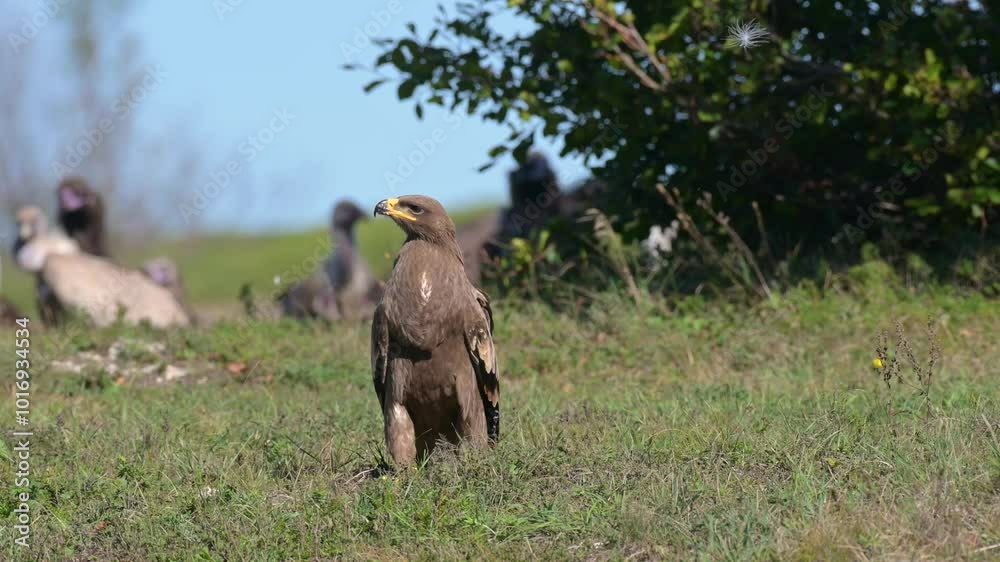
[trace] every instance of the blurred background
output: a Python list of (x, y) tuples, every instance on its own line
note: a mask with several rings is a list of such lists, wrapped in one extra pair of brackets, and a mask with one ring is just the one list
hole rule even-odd
[[(903, 266), (986, 288), (994, 287), (995, 218), (1000, 198), (997, 39), (1000, 22), (991, 6), (975, 2), (557, 2), (546, 0), (416, 3), (378, 0), (352, 3), (108, 0), (0, 1), (3, 46), (0, 50), (0, 187), (6, 220), (18, 206), (33, 202), (52, 212), (57, 181), (68, 175), (82, 175), (106, 197), (112, 242), (127, 263), (163, 253), (179, 261), (194, 301), (230, 301), (244, 281), (264, 286), (320, 248), (330, 249), (325, 232), (333, 202), (348, 197), (367, 210), (387, 195), (424, 192), (441, 200), (463, 222), (509, 202), (507, 175), (533, 150), (547, 156), (561, 184), (570, 186), (596, 175), (608, 188), (584, 202), (600, 210), (614, 238), (596, 237), (595, 221), (528, 245), (506, 270), (539, 275), (534, 263), (557, 263), (547, 273), (561, 276), (579, 248), (596, 248), (612, 272), (641, 262), (651, 287), (688, 291), (709, 282), (758, 290), (803, 276), (822, 277), (829, 268), (861, 259), (866, 246)], [(399, 237), (390, 227), (362, 224), (360, 241), (377, 274), (386, 273)], [(7, 263), (3, 292), (29, 308), (31, 281)], [(673, 256), (650, 264), (641, 246), (667, 230), (678, 242), (659, 245)], [(761, 31), (755, 42), (738, 24), (752, 21)], [(705, 264), (706, 242), (719, 248), (720, 259)], [(579, 274), (581, 283), (615, 282)], [(9, 248), (12, 225), (0, 224)], [(520, 278), (507, 286), (538, 283)]]
[[(0, 191), (5, 212), (0, 226), (7, 251), (14, 238), (11, 216), (20, 205), (36, 204), (53, 213), (57, 181), (68, 175), (83, 175), (105, 197), (113, 243), (129, 262), (163, 252), (176, 257), (184, 270), (204, 270), (205, 263), (218, 263), (217, 248), (253, 247), (259, 259), (248, 260), (236, 250), (230, 276), (188, 275), (196, 300), (234, 299), (238, 279), (268, 281), (324, 244), (333, 202), (348, 197), (367, 209), (386, 196), (407, 193), (430, 193), (455, 210), (488, 208), (507, 199), (505, 166), (478, 171), (502, 131), (500, 126), (430, 108), (421, 119), (391, 91), (364, 92), (372, 74), (345, 69), (350, 63), (371, 65), (379, 53), (374, 38), (404, 33), (409, 20), (428, 27), (437, 12), (432, 5), (388, 11), (385, 1), (335, 6), (323, 2), (281, 3), (198, 2), (158, 3), (141, 0), (39, 1), (4, 0), (0, 5), (4, 48), (0, 50), (3, 139), (0, 143)], [(8, 262), (4, 271), (5, 291), (29, 309), (31, 281)], [(569, 179), (587, 174), (579, 158), (564, 158), (559, 164)], [(411, 169), (400, 163), (424, 141), (426, 157)], [(389, 252), (398, 241), (390, 230), (385, 243), (377, 246)], [(512, 33), (519, 24), (510, 17), (501, 27)], [(225, 172), (230, 161), (241, 164), (238, 175)], [(556, 154), (558, 141), (542, 142), (540, 146)]]

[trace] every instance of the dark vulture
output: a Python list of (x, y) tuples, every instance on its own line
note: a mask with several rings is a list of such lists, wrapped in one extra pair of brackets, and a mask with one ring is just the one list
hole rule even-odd
[(533, 230), (543, 227), (549, 219), (557, 214), (561, 190), (558, 180), (547, 159), (542, 154), (532, 153), (521, 166), (509, 174), (510, 207), (503, 211), (500, 221), (499, 241), (503, 245), (508, 244), (511, 240), (528, 236)]
[(331, 236), (333, 250), (320, 269), (279, 296), (279, 301), (285, 315), (302, 318), (309, 317), (330, 320), (370, 318), (381, 294), (381, 284), (373, 275), (368, 265), (357, 251), (355, 228), (357, 222), (365, 217), (365, 213), (353, 202), (341, 201), (334, 208), (331, 225)]
[(336, 205), (333, 215), (331, 236), (334, 248), (332, 253), (323, 266), (329, 280), (340, 317), (349, 319), (370, 318), (381, 295), (382, 285), (373, 275), (368, 265), (358, 252), (355, 235), (356, 223), (367, 216), (357, 205), (349, 201), (341, 201)]
[(319, 318), (327, 320), (335, 320), (339, 318), (339, 314), (336, 308), (332, 289), (325, 271), (320, 270), (315, 272), (305, 279), (287, 288), (277, 296), (277, 301), (280, 306), (283, 315), (294, 318)]
[(486, 295), (474, 287), (467, 277), (453, 222), (439, 202), (426, 196), (410, 195), (381, 201), (374, 213), (390, 217), (407, 235), (374, 316), (372, 330), (372, 364), (374, 384), (384, 418), (385, 438), (390, 455), (397, 465), (405, 466), (430, 453), (439, 438), (456, 444), (462, 441), (477, 445), (497, 442), (499, 437), (499, 374), (493, 336), (492, 312)]
[(65, 309), (79, 310), (97, 326), (108, 326), (120, 318), (127, 323), (149, 322), (154, 328), (189, 324), (189, 318), (181, 306), (166, 289), (156, 284), (143, 273), (123, 268), (104, 258), (82, 253), (75, 242), (60, 235), (48, 232), (44, 216), (38, 208), (28, 207), (18, 212), (19, 237), (15, 249), (16, 260), (24, 270), (37, 275), (39, 288), (40, 308), (50, 301), (54, 302), (60, 312)]
[(92, 190), (81, 177), (68, 177), (61, 182), (57, 188), (58, 212), (59, 223), (65, 233), (76, 241), (82, 252), (107, 258), (110, 254), (107, 248), (105, 230), (105, 211), (103, 201), (99, 193)]
[[(509, 173), (509, 205), (459, 229), (458, 240), (464, 256), (467, 274), (474, 284), (479, 284), (483, 278), (498, 273), (495, 266), (508, 252), (512, 242), (518, 238), (529, 238), (548, 228), (551, 233), (563, 234), (574, 226), (589, 208), (601, 206), (601, 202), (607, 197), (608, 187), (602, 180), (592, 178), (563, 190), (554, 171), (545, 157), (538, 153), (531, 153), (522, 165)], [(558, 244), (573, 244), (569, 236), (553, 236)], [(556, 247), (561, 255), (566, 255), (565, 250), (574, 251), (575, 247)]]
[(506, 248), (514, 238), (524, 238), (533, 231), (544, 226), (550, 218), (559, 213), (560, 188), (557, 177), (545, 157), (537, 153), (531, 153), (523, 164), (508, 175), (510, 205), (462, 227), (457, 234), (459, 245), (463, 253), (467, 274), (474, 284), (479, 284), (487, 270), (486, 266), (504, 254)]

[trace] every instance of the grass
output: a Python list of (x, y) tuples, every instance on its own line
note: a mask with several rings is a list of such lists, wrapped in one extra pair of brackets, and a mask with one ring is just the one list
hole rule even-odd
[[(689, 298), (668, 305), (609, 294), (579, 317), (531, 304), (504, 301), (496, 306), (504, 408), (502, 444), (495, 450), (440, 451), (421, 469), (379, 478), (367, 473), (384, 457), (380, 418), (370, 380), (367, 324), (227, 323), (161, 334), (136, 327), (47, 333), (33, 329), (32, 549), (25, 552), (4, 542), (2, 558), (10, 560), (242, 560), (405, 559), (766, 560), (985, 559), (1000, 554), (1000, 363), (1000, 309), (994, 300), (941, 287), (908, 288), (877, 262), (835, 277), (825, 289), (805, 285), (752, 308)], [(879, 332), (900, 319), (918, 358), (930, 349), (920, 334), (929, 315), (937, 328), (943, 359), (929, 391), (929, 411), (920, 390), (904, 384), (889, 391), (871, 365)], [(14, 491), (11, 477), (0, 500), (0, 521), (10, 537)], [(13, 360), (12, 335), (0, 332), (0, 352)], [(13, 420), (11, 395), (0, 406), (1, 419)], [(188, 375), (160, 382), (172, 367)]]

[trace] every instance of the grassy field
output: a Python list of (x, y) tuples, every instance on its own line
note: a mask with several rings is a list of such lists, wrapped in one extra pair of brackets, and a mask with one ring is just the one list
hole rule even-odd
[[(762, 305), (747, 307), (691, 299), (634, 304), (610, 292), (579, 317), (541, 306), (507, 301), (496, 305), (504, 410), (502, 443), (494, 450), (440, 451), (422, 468), (388, 476), (370, 472), (384, 458), (380, 418), (370, 380), (367, 324), (229, 323), (162, 334), (140, 329), (32, 331), (32, 549), (13, 547), (14, 477), (5, 478), (0, 514), (5, 540), (0, 558), (8, 560), (281, 560), (371, 559), (610, 560), (793, 560), (988, 559), (1000, 556), (1000, 323), (997, 301), (940, 287), (907, 288), (876, 261), (833, 278), (825, 288), (802, 287)], [(918, 361), (924, 362), (929, 348), (923, 324), (931, 317), (944, 355), (925, 400), (909, 370), (890, 392), (872, 366), (877, 331), (900, 320)], [(8, 436), (13, 428), (13, 395), (8, 393), (0, 409)], [(13, 334), (0, 331), (0, 353), (13, 362)], [(13, 465), (12, 437), (0, 454)]]

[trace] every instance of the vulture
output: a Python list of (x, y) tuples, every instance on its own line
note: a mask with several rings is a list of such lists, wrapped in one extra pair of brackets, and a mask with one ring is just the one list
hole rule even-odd
[(561, 190), (558, 180), (547, 159), (542, 154), (532, 153), (521, 166), (509, 174), (510, 207), (503, 212), (500, 221), (500, 231), (498, 235), (501, 244), (507, 244), (514, 238), (525, 237), (533, 230), (544, 226), (551, 217), (557, 214)]
[(331, 239), (334, 249), (321, 268), (309, 277), (293, 286), (279, 298), (285, 314), (294, 317), (316, 317), (330, 320), (370, 318), (381, 293), (381, 284), (373, 275), (368, 265), (357, 251), (355, 228), (357, 222), (366, 216), (354, 202), (342, 201), (335, 206), (332, 217)]
[(454, 224), (440, 203), (426, 196), (410, 195), (381, 201), (375, 208), (375, 214), (389, 217), (407, 234), (373, 318), (371, 346), (373, 381), (383, 416), (386, 444), (395, 465), (406, 466), (430, 454), (439, 438), (456, 444), (463, 440), (473, 445), (494, 444), (499, 440), (499, 374), (496, 351), (492, 337), (493, 317), (487, 296), (471, 284), (466, 274)]
[(81, 177), (68, 177), (61, 182), (57, 188), (58, 212), (59, 224), (69, 237), (75, 240), (82, 252), (106, 258), (110, 255), (106, 244), (105, 227), (105, 213), (103, 201), (99, 193), (93, 191)]
[(33, 206), (20, 208), (16, 214), (17, 236), (13, 251), (16, 261), (24, 270), (36, 272), (36, 297), (37, 307), (43, 324), (53, 326), (61, 322), (64, 316), (64, 309), (39, 271), (42, 265), (40, 256), (62, 254), (74, 254), (80, 251), (75, 241), (57, 232), (49, 232), (48, 220), (40, 208)]
[(487, 215), (461, 228), (456, 235), (463, 254), (467, 275), (474, 284), (479, 284), (484, 274), (484, 265), (503, 255), (505, 249), (514, 238), (525, 237), (533, 230), (544, 226), (549, 219), (559, 213), (561, 195), (558, 180), (547, 159), (542, 154), (532, 153), (521, 166), (511, 172), (508, 177), (510, 202), (508, 206)]
[(123, 313), (123, 320), (134, 324), (145, 321), (158, 328), (189, 324), (190, 318), (168, 290), (156, 284), (143, 273), (123, 268), (103, 258), (82, 253), (74, 241), (48, 231), (44, 215), (35, 206), (20, 210), (18, 214), (19, 237), (15, 249), (15, 258), (23, 270), (37, 274), (40, 300), (44, 303), (53, 301), (60, 312), (64, 309), (76, 309), (82, 311), (97, 327), (113, 324)]
[(382, 290), (381, 283), (375, 278), (366, 262), (358, 253), (355, 236), (355, 224), (365, 217), (365, 213), (355, 204), (349, 201), (342, 201), (336, 205), (333, 215), (331, 235), (334, 247), (333, 252), (324, 265), (324, 270), (331, 284), (337, 309), (341, 317), (350, 319), (371, 317)]
[(277, 300), (281, 308), (283, 315), (295, 318), (319, 318), (327, 320), (338, 320), (339, 315), (334, 302), (332, 289), (325, 271), (320, 270), (315, 272), (307, 278), (289, 287), (278, 295)]

